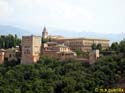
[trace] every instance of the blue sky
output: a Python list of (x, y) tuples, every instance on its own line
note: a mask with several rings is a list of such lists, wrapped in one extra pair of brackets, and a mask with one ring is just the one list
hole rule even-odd
[(45, 26), (46, 26), (49, 28), (63, 29), (73, 31), (77, 31), (77, 32), (81, 31), (85, 31), (103, 33), (119, 33), (124, 32), (125, 34), (125, 0), (0, 0), (0, 24), (17, 26), (23, 28), (29, 29), (33, 27), (36, 28), (41, 28)]

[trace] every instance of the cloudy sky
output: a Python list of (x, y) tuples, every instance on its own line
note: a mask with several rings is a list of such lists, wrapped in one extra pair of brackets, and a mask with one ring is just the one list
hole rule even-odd
[(48, 26), (46, 27), (54, 28), (70, 30), (75, 31), (86, 31), (102, 33), (119, 33), (124, 32), (125, 34), (125, 0), (0, 0), (0, 25), (10, 25), (17, 26), (22, 28), (39, 27)]

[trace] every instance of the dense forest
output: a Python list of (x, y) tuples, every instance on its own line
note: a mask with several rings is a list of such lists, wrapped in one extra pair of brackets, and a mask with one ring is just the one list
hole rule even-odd
[(5, 49), (15, 47), (20, 45), (21, 44), (21, 40), (16, 36), (18, 35), (14, 35), (8, 34), (10, 35), (0, 35), (0, 49)]
[(100, 58), (97, 63), (96, 63), (92, 65), (86, 64), (79, 62), (75, 62), (74, 60), (70, 59), (64, 62), (59, 61), (52, 58), (41, 57), (38, 63), (36, 64), (27, 65), (19, 64), (13, 61), (11, 62), (7, 62), (7, 61), (2, 65), (0, 65), (0, 93), (94, 93), (96, 87), (97, 88), (102, 88), (111, 87), (110, 85), (115, 83), (119, 81), (120, 80), (123, 73), (125, 73), (125, 55), (117, 54), (118, 55), (107, 56)]

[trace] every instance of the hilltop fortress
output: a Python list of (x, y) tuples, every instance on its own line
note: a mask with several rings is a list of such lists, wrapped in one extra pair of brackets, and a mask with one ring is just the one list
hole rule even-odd
[[(61, 60), (63, 60), (71, 58), (75, 59), (75, 60), (87, 62), (91, 64), (94, 63), (99, 56), (99, 50), (92, 50), (92, 45), (95, 44), (101, 44), (103, 50), (109, 48), (109, 40), (105, 39), (101, 39), (83, 38), (66, 38), (62, 36), (58, 35), (49, 35), (47, 30), (45, 26), (42, 33), (42, 36), (33, 36), (35, 35), (27, 36), (22, 36), (22, 39), (21, 50), (19, 50), (16, 48), (14, 49), (19, 51), (17, 52), (20, 53), (21, 64), (30, 64), (35, 63), (39, 60), (40, 56), (54, 57), (55, 58)], [(8, 60), (16, 59), (14, 55), (18, 54), (17, 53), (16, 51), (9, 49), (9, 51), (7, 50), (0, 50), (0, 63), (2, 64), (4, 60), (5, 56)], [(89, 53), (89, 56), (86, 58), (78, 58), (76, 52), (74, 51), (78, 50)], [(19, 54), (18, 57), (19, 59)], [(7, 56), (8, 55), (10, 56)]]
[[(82, 38), (64, 38), (64, 37), (59, 35), (53, 36), (54, 35), (49, 35), (47, 29), (44, 27), (42, 34), (42, 36), (43, 37), (35, 36), (23, 36), (22, 39), (22, 52), (21, 63), (33, 63), (38, 62), (36, 61), (40, 58), (39, 57), (43, 55), (49, 57), (55, 57), (55, 58), (64, 60), (68, 58), (73, 58), (77, 57), (77, 55), (74, 51), (77, 49), (79, 49), (81, 51), (88, 52), (92, 54), (92, 45), (93, 43), (97, 44), (101, 44), (102, 45), (102, 49), (107, 49), (109, 46), (109, 40), (102, 39), (98, 39)], [(97, 55), (98, 58), (99, 56), (99, 52), (95, 51), (94, 54), (95, 52), (95, 60)], [(92, 56), (91, 54), (91, 58), (89, 57), (91, 60)], [(41, 37), (42, 39), (42, 41), (41, 41)], [(45, 42), (42, 43), (42, 42), (43, 41)]]

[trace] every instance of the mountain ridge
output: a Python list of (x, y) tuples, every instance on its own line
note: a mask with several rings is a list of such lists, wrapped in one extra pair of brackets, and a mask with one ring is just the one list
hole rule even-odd
[[(111, 43), (114, 42), (118, 42), (124, 39), (125, 38), (125, 34), (123, 33), (114, 34), (112, 33), (103, 34), (94, 32), (90, 32), (84, 31), (79, 32), (66, 30), (56, 29), (53, 28), (53, 29), (48, 30), (49, 34), (54, 35), (61, 35), (65, 37), (70, 37), (79, 38), (77, 37), (84, 38), (82, 37), (87, 38), (98, 38), (105, 39), (109, 39)], [(37, 36), (41, 35), (42, 31), (43, 30), (38, 29), (28, 30), (13, 26), (9, 25), (0, 25), (0, 35), (15, 34), (16, 34), (20, 37), (22, 37), (24, 35), (33, 35), (31, 34), (35, 35), (39, 35)]]
[(22, 37), (22, 35), (27, 35), (32, 34), (30, 32), (24, 29), (18, 27), (7, 25), (0, 25), (0, 35), (4, 35), (11, 34), (13, 35), (16, 34), (20, 37)]

